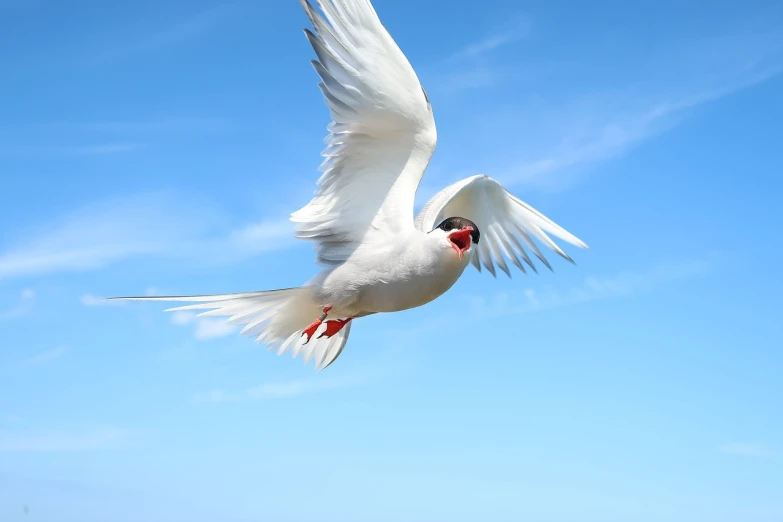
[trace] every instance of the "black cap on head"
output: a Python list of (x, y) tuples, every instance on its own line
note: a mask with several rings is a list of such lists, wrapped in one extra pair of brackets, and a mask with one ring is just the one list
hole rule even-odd
[(437, 227), (447, 232), (458, 230), (461, 230), (468, 226), (472, 227), (471, 237), (473, 244), (479, 244), (480, 234), (479, 229), (475, 223), (465, 218), (459, 217), (450, 217), (445, 220)]

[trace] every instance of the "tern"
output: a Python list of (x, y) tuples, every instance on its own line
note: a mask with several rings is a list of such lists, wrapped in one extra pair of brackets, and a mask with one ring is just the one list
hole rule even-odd
[(370, 0), (317, 0), (318, 11), (306, 0), (300, 1), (313, 27), (304, 31), (318, 59), (311, 62), (321, 80), (319, 85), (331, 116), (317, 188), (312, 200), (289, 218), (296, 224), (295, 237), (312, 242), (321, 271), (302, 287), (219, 295), (112, 298), (116, 299), (187, 302), (167, 311), (200, 311), (199, 316), (228, 317), (227, 323), (242, 327), (241, 334), (250, 336), (281, 354), (288, 352), (321, 370), (332, 364), (343, 352), (354, 320), (373, 314), (397, 312), (422, 306), (447, 293), (471, 263), (480, 273), (482, 266), (495, 276), (495, 264), (511, 278), (507, 260), (525, 273), (523, 262), (536, 271), (526, 248), (551, 270), (551, 266), (533, 239), (571, 262), (571, 258), (549, 237), (553, 236), (583, 249), (588, 245), (509, 192), (496, 180), (483, 174), (469, 177), (440, 190), (415, 216), (413, 200), (436, 146), (437, 136), (432, 106), (411, 65), (381, 22)]

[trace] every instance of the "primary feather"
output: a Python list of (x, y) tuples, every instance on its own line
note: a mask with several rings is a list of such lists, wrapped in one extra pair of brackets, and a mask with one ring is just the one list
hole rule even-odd
[(316, 195), (306, 206), (292, 214), (292, 221), (297, 222), (296, 237), (317, 242), (318, 261), (327, 264), (344, 262), (360, 244), (373, 241), (372, 237), (398, 233), (409, 229), (412, 225), (415, 193), (436, 145), (436, 129), (430, 106), (412, 67), (381, 23), (370, 2), (365, 0), (324, 0), (318, 2), (325, 18), (306, 0), (301, 1), (316, 32), (305, 31), (318, 59), (313, 64), (322, 81), (320, 85), (332, 118), (330, 125)]
[(535, 267), (525, 249), (530, 249), (539, 260), (551, 270), (551, 265), (532, 239), (534, 238), (567, 260), (573, 260), (550, 238), (549, 234), (582, 248), (587, 248), (586, 244), (539, 212), (510, 193), (497, 181), (485, 175), (477, 175), (452, 184), (435, 195), (420, 211), (415, 221), (417, 229), (427, 232), (445, 218), (451, 216), (460, 216), (474, 221), (482, 232), (482, 240), (477, 246), (477, 253), (471, 261), (476, 269), (480, 271), (482, 264), (494, 277), (496, 265), (510, 277), (511, 273), (503, 256), (525, 273), (520, 257), (535, 271)]

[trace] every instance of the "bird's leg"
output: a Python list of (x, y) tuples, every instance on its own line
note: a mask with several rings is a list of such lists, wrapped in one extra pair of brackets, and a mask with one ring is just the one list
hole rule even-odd
[(345, 325), (349, 323), (353, 318), (348, 318), (346, 319), (342, 319), (330, 320), (326, 322), (326, 330), (317, 338), (327, 337), (328, 339), (343, 329)]
[(308, 337), (304, 344), (307, 344), (318, 328), (327, 317), (328, 313), (331, 309), (331, 306), (328, 306), (323, 309), (323, 312), (311, 325), (304, 329), (302, 335)]

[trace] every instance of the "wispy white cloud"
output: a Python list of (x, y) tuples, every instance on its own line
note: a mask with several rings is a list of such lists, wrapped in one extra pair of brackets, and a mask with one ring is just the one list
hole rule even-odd
[(230, 262), (234, 260), (240, 260), (266, 252), (283, 249), (295, 244), (292, 223), (287, 219), (266, 219), (241, 226), (230, 231), (210, 244), (212, 258), (217, 262)]
[(0, 9), (30, 8), (39, 4), (44, 0), (0, 0)]
[[(123, 306), (128, 303), (124, 301), (114, 300), (108, 300), (103, 297), (98, 297), (90, 293), (87, 293), (80, 296), (79, 301), (85, 306), (91, 307), (110, 306)], [(145, 296), (153, 296), (161, 294), (158, 288), (151, 286), (146, 288), (143, 294)]]
[[(61, 155), (78, 158), (126, 154), (138, 151), (151, 143), (160, 144), (159, 139), (151, 140), (149, 134), (221, 132), (233, 124), (226, 119), (198, 117), (181, 117), (152, 120), (130, 121), (126, 120), (97, 122), (69, 121), (0, 124), (0, 155), (15, 156)], [(90, 43), (90, 35), (86, 35), (88, 48), (75, 61), (93, 65), (105, 64), (129, 57), (184, 45), (203, 37), (230, 15), (238, 7), (233, 4), (222, 4), (194, 13), (189, 17), (169, 22), (157, 22), (155, 27), (137, 28), (136, 32), (129, 34), (126, 27), (109, 29), (111, 33), (93, 34), (94, 40)], [(148, 17), (149, 20), (160, 20), (160, 17)]]
[(0, 245), (0, 279), (39, 275), (67, 271), (82, 271), (99, 269), (115, 262), (143, 255), (151, 255), (193, 259), (202, 262), (232, 263), (260, 253), (285, 247), (294, 242), (288, 220), (270, 221), (217, 231), (217, 225), (225, 221), (220, 213), (204, 204), (186, 203), (170, 198), (157, 196), (143, 196), (109, 201), (87, 207), (27, 231), (19, 229), (16, 244)]
[(532, 26), (531, 20), (525, 15), (521, 14), (516, 14), (511, 16), (507, 22), (501, 27), (495, 29), (492, 33), (487, 35), (483, 38), (467, 45), (458, 51), (452, 56), (451, 60), (460, 60), (475, 59), (485, 54), (503, 47), (517, 42), (529, 36), (531, 32)]
[(490, 87), (501, 79), (508, 68), (495, 64), (489, 64), (492, 53), (502, 48), (516, 43), (530, 36), (532, 25), (530, 20), (526, 15), (516, 14), (511, 16), (505, 24), (494, 28), (491, 32), (480, 39), (466, 45), (448, 57), (421, 70), (429, 91), (436, 95), (448, 95), (468, 90)]
[(199, 12), (188, 18), (177, 22), (167, 27), (141, 34), (124, 43), (113, 46), (105, 46), (95, 52), (92, 60), (99, 63), (112, 61), (132, 55), (151, 52), (161, 49), (181, 45), (196, 38), (203, 36), (232, 11), (232, 5), (222, 5)]
[(582, 284), (566, 290), (559, 290), (551, 287), (541, 290), (527, 289), (520, 295), (512, 295), (506, 292), (498, 294), (490, 300), (480, 297), (471, 297), (473, 313), (478, 316), (502, 316), (529, 313), (576, 305), (598, 300), (628, 296), (657, 289), (662, 284), (697, 277), (707, 276), (714, 268), (713, 262), (696, 261), (689, 263), (660, 265), (644, 271), (626, 271), (613, 276), (593, 276), (586, 278)]
[(278, 399), (288, 399), (330, 390), (352, 387), (363, 384), (367, 379), (356, 377), (345, 377), (341, 378), (316, 378), (305, 380), (298, 380), (274, 382), (269, 382), (237, 392), (221, 390), (214, 390), (196, 395), (196, 401), (216, 404), (230, 402), (271, 400)]
[(357, 380), (345, 379), (325, 379), (317, 380), (313, 379), (311, 380), (296, 380), (287, 382), (267, 383), (251, 388), (246, 391), (247, 397), (251, 400), (260, 400), (290, 398), (326, 390), (350, 387), (357, 384)]
[(100, 298), (88, 293), (83, 295), (79, 299), (83, 305), (91, 307), (102, 306), (109, 306), (120, 305), (124, 302), (120, 301), (108, 301), (103, 298)]
[(39, 366), (53, 362), (59, 359), (69, 352), (70, 348), (66, 346), (62, 346), (41, 353), (28, 359), (22, 363), (26, 366)]
[(35, 305), (36, 293), (31, 289), (23, 289), (20, 294), (18, 303), (11, 308), (6, 310), (0, 310), (0, 320), (7, 320), (23, 316), (31, 312)]
[(72, 156), (100, 156), (131, 152), (143, 148), (143, 144), (139, 143), (124, 142), (118, 143), (109, 143), (97, 145), (87, 145), (71, 147), (64, 147), (62, 150), (64, 154)]
[(689, 110), (760, 83), (779, 74), (783, 68), (772, 68), (715, 89), (668, 100), (664, 99), (638, 111), (619, 115), (609, 112), (591, 124), (571, 124), (572, 129), (578, 129), (577, 133), (567, 134), (546, 156), (525, 162), (500, 175), (508, 183), (522, 182), (556, 189), (563, 179), (548, 177), (552, 173), (583, 165), (591, 164), (621, 156), (640, 143), (673, 128), (687, 117)]
[[(0, 279), (14, 277), (43, 274), (58, 271), (95, 269), (117, 260), (140, 254), (159, 253), (165, 250), (167, 234), (174, 238), (188, 235), (184, 224), (165, 216), (160, 207), (146, 202), (125, 201), (102, 204), (95, 207), (83, 209), (27, 233), (26, 237), (19, 239), (18, 244), (0, 252)], [(150, 215), (147, 211), (153, 211), (155, 215)]]
[(194, 335), (197, 340), (205, 341), (226, 336), (234, 333), (238, 330), (235, 326), (228, 324), (223, 320), (218, 318), (198, 317), (194, 312), (180, 311), (173, 314), (171, 320), (172, 323), (178, 325), (194, 325)]
[(205, 117), (180, 117), (178, 118), (169, 118), (142, 120), (123, 120), (80, 122), (71, 121), (67, 122), (53, 122), (45, 124), (50, 127), (58, 127), (66, 129), (74, 129), (89, 132), (148, 134), (173, 133), (211, 133), (224, 132), (233, 128), (237, 124), (232, 120), (223, 118)]
[[(225, 132), (234, 128), (238, 123), (230, 119), (207, 117), (172, 117), (155, 119), (86, 121), (69, 120), (17, 123), (0, 123), (0, 132), (5, 136), (11, 137), (19, 134), (32, 136), (73, 134), (122, 136), (133, 135), (189, 134), (216, 133)], [(118, 142), (132, 145), (136, 142)]]
[(497, 82), (501, 75), (502, 69), (498, 67), (491, 67), (483, 65), (473, 66), (473, 67), (450, 71), (450, 72), (439, 76), (437, 82), (430, 90), (435, 91), (439, 94), (447, 95), (469, 90), (474, 89), (480, 89), (490, 87)]
[[(578, 100), (560, 103), (550, 111), (539, 114), (525, 114), (526, 126), (520, 129), (518, 125), (519, 118), (513, 118), (518, 140), (535, 144), (535, 149), (521, 148), (523, 156), (512, 167), (500, 166), (494, 174), (507, 183), (523, 183), (550, 189), (568, 187), (576, 178), (558, 175), (623, 155), (643, 142), (675, 127), (683, 121), (698, 107), (754, 86), (779, 75), (783, 70), (783, 28), (774, 31), (727, 37), (721, 40), (694, 44), (689, 48), (669, 49), (650, 65), (649, 78), (640, 77), (627, 80), (643, 85), (625, 88), (613, 86), (611, 90), (584, 95)], [(526, 127), (536, 134), (528, 139), (519, 135)], [(541, 136), (551, 137), (548, 144)]]
[(0, 123), (0, 155), (16, 157), (41, 156), (60, 156), (74, 159), (135, 153), (154, 143), (156, 147), (164, 146), (173, 135), (180, 137), (224, 133), (236, 128), (237, 122), (227, 119), (204, 117), (182, 117), (138, 120), (80, 121), (69, 120), (17, 123)]
[(188, 325), (193, 323), (197, 318), (194, 312), (183, 311), (179, 311), (173, 313), (171, 317), (171, 323), (177, 325)]
[(762, 444), (745, 442), (735, 442), (720, 446), (719, 451), (729, 454), (748, 457), (763, 458), (776, 458), (781, 456), (780, 452)]
[[(320, 373), (310, 378), (287, 380), (271, 380), (256, 385), (231, 389), (213, 389), (209, 391), (195, 394), (196, 402), (216, 404), (290, 399), (338, 390), (368, 386), (389, 378), (397, 379), (408, 375), (412, 370), (411, 361), (401, 354), (399, 343), (395, 342), (386, 345), (382, 343), (374, 353), (371, 359), (362, 361), (352, 366), (338, 365), (330, 367), (329, 373)], [(351, 361), (343, 361), (350, 365)]]
[(222, 320), (206, 318), (200, 318), (196, 324), (195, 336), (197, 340), (207, 340), (226, 336), (232, 334), (238, 329)]
[(118, 449), (124, 447), (132, 440), (130, 432), (116, 427), (106, 426), (78, 432), (57, 431), (46, 433), (37, 433), (17, 431), (0, 431), (0, 453), (45, 453), (68, 452), (85, 452)]

